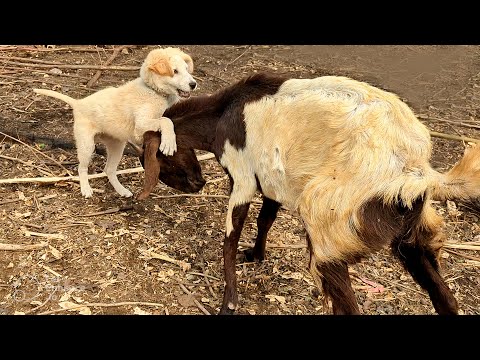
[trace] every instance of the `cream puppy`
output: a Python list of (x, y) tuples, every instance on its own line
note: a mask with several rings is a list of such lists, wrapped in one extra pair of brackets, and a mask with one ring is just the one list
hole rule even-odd
[(107, 161), (104, 169), (112, 186), (122, 196), (129, 197), (133, 194), (121, 184), (116, 175), (116, 170), (122, 156), (127, 141), (141, 148), (143, 140), (143, 134), (147, 131), (161, 131), (162, 139), (159, 149), (166, 155), (173, 155), (176, 150), (176, 138), (172, 121), (163, 116), (164, 111), (182, 98), (188, 98), (197, 85), (191, 74), (193, 70), (193, 62), (191, 57), (179, 49), (170, 47), (152, 50), (147, 56), (140, 69), (140, 77), (121, 86), (105, 88), (93, 94), (81, 99), (75, 99), (55, 91), (42, 89), (33, 89), (36, 93), (53, 97), (61, 100), (72, 106), (74, 121), (74, 135), (79, 163), (78, 170), (82, 196), (87, 198), (92, 196), (93, 192), (88, 180), (88, 167), (97, 141), (104, 143), (107, 150)]

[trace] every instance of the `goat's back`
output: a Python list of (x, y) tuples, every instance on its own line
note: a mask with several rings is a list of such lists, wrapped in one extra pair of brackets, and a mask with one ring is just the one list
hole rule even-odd
[[(343, 237), (353, 253), (358, 250), (357, 237), (354, 231), (363, 205), (372, 199), (379, 199), (388, 205), (399, 201), (409, 208), (418, 197), (423, 197), (431, 184), (429, 159), (431, 152), (430, 136), (426, 127), (420, 123), (408, 106), (395, 95), (361, 82), (341, 77), (322, 77), (315, 79), (294, 79), (286, 81), (276, 94), (246, 105), (244, 111), (247, 139), (241, 158), (249, 158), (253, 168), (245, 171), (256, 175), (265, 195), (300, 212), (307, 228), (326, 239), (312, 242), (320, 247), (330, 237)], [(334, 247), (324, 246), (330, 253)], [(344, 253), (349, 251), (343, 247), (340, 252)]]

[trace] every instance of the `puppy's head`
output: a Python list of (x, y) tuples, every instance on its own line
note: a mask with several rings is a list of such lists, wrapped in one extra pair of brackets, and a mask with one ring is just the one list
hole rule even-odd
[(196, 88), (197, 84), (191, 74), (193, 71), (193, 61), (191, 57), (179, 49), (168, 47), (168, 48), (152, 50), (147, 56), (140, 70), (140, 75), (144, 82), (149, 86), (160, 91), (177, 96), (181, 98), (188, 98), (193, 90)]
[(158, 150), (162, 135), (158, 132), (149, 131), (144, 134), (144, 139), (143, 152), (139, 156), (140, 161), (145, 171), (145, 180), (144, 187), (138, 198), (139, 200), (146, 199), (157, 183), (159, 178), (165, 184), (180, 191), (188, 193), (195, 193), (202, 189), (206, 182), (202, 175), (201, 167), (193, 149), (179, 146), (177, 150), (173, 156), (165, 156)]

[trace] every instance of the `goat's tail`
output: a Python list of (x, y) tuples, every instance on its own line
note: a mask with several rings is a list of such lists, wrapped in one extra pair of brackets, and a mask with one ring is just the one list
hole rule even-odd
[(44, 95), (56, 98), (65, 102), (73, 108), (75, 108), (74, 107), (78, 100), (72, 98), (68, 96), (55, 91), (44, 89), (33, 89), (34, 92), (38, 94)]
[(463, 157), (447, 172), (443, 174), (436, 172), (434, 173), (435, 181), (433, 185), (431, 196), (435, 200), (461, 200), (476, 203), (480, 203), (480, 145), (475, 145), (465, 149)]

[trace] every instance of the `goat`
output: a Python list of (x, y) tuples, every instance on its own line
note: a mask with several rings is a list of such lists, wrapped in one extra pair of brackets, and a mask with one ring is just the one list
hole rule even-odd
[[(310, 79), (292, 79), (266, 74), (255, 74), (211, 95), (192, 97), (172, 106), (164, 114), (174, 122), (178, 147), (177, 154), (184, 153), (183, 164), (175, 163), (175, 159), (156, 152), (157, 167), (145, 167), (146, 179), (142, 196), (146, 198), (158, 179), (158, 173), (192, 166), (198, 161), (190, 149), (212, 151), (230, 178), (230, 187), (225, 238), (223, 249), (225, 286), (220, 314), (233, 314), (238, 305), (235, 265), (238, 242), (251, 200), (258, 189), (263, 194), (264, 202), (258, 218), (258, 233), (254, 248), (246, 254), (251, 259), (260, 260), (264, 258), (267, 233), (281, 204), (299, 213), (307, 233), (306, 237), (310, 253), (309, 269), (317, 285), (331, 301), (333, 314), (360, 314), (348, 273), (348, 266), (389, 243), (394, 254), (417, 283), (427, 291), (437, 314), (457, 314), (458, 304), (439, 272), (439, 255), (445, 238), (442, 218), (437, 215), (431, 204), (432, 199), (456, 198), (466, 200), (478, 200), (480, 193), (480, 146), (467, 150), (463, 158), (449, 172), (442, 174), (434, 170), (429, 163), (431, 152), (430, 132), (415, 116), (411, 109), (394, 94), (346, 77), (327, 76)], [(147, 133), (150, 138), (160, 137), (160, 133)]]

